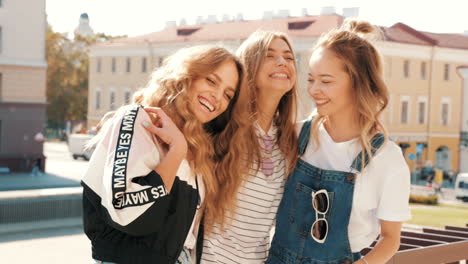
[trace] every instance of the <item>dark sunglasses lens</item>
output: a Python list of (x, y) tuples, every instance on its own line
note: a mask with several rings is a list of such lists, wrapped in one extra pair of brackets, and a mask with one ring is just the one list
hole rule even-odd
[(312, 227), (312, 234), (315, 238), (319, 240), (323, 240), (327, 234), (328, 226), (327, 222), (323, 219), (320, 219), (314, 223)]
[(321, 213), (325, 213), (327, 211), (329, 204), (328, 206), (328, 201), (327, 197), (325, 193), (319, 193), (314, 196), (314, 201), (313, 199), (314, 205), (316, 210)]

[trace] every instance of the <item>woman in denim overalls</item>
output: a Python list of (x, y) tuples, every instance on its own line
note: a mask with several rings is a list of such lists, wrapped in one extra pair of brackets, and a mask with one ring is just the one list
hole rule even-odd
[[(299, 144), (298, 148), (300, 159), (285, 186), (284, 196), (279, 207), (275, 232), (267, 264), (293, 264), (297, 263), (322, 264), (367, 264), (386, 263), (399, 248), (401, 223), (410, 217), (408, 202), (410, 185), (408, 168), (398, 146), (388, 139), (379, 117), (388, 102), (388, 91), (382, 79), (382, 70), (380, 58), (376, 49), (370, 42), (363, 38), (361, 34), (372, 32), (373, 28), (369, 23), (347, 20), (340, 29), (333, 30), (319, 39), (310, 59), (310, 66), (308, 91), (316, 103), (317, 111), (311, 119), (299, 124)], [(370, 245), (379, 234), (381, 239), (365, 257), (361, 257), (360, 251)]]

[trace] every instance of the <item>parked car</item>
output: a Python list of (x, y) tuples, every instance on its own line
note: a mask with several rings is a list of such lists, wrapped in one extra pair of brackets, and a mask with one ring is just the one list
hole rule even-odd
[(468, 202), (468, 173), (459, 173), (456, 180), (455, 187), (455, 195), (457, 199), (460, 199), (466, 202)]
[(70, 134), (68, 138), (68, 143), (69, 151), (71, 152), (73, 159), (77, 159), (80, 157), (85, 158), (83, 159), (88, 160), (90, 159), (94, 149), (88, 149), (90, 150), (85, 149), (85, 147), (86, 143), (95, 135), (83, 134)]

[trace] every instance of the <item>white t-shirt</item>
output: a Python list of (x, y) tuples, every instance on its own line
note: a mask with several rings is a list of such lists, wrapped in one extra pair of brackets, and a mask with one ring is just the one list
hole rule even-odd
[[(357, 139), (344, 142), (335, 143), (321, 123), (319, 127), (319, 136), (320, 148), (315, 151), (316, 145), (311, 135), (305, 154), (300, 158), (312, 165), (327, 170), (336, 170), (357, 173), (354, 190), (353, 202), (348, 229), (349, 240), (352, 252), (358, 252), (372, 243), (380, 233), (380, 220), (402, 222), (411, 218), (409, 204), (410, 182), (410, 172), (400, 148), (393, 142), (389, 141), (381, 147), (361, 173), (351, 168), (352, 163), (362, 149)], [(297, 123), (296, 127), (298, 134), (302, 128), (304, 121)]]

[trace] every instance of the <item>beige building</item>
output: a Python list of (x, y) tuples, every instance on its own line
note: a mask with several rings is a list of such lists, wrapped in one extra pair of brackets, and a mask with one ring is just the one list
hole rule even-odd
[[(390, 103), (383, 118), (392, 138), (401, 146), (411, 168), (424, 165), (427, 161), (442, 169), (459, 170), (460, 163), (459, 154), (461, 123), (461, 100), (462, 86), (461, 79), (456, 70), (459, 65), (468, 64), (468, 37), (456, 34), (437, 34), (418, 31), (402, 23), (398, 23), (388, 28), (382, 28), (386, 40), (375, 43), (384, 57), (385, 78), (390, 90)], [(310, 51), (317, 39), (322, 33), (339, 26), (343, 20), (343, 16), (333, 15), (291, 17), (250, 21), (228, 21), (188, 26), (173, 26), (159, 32), (141, 36), (116, 40), (91, 47), (88, 118), (89, 125), (95, 125), (105, 112), (129, 102), (132, 92), (146, 84), (152, 68), (159, 66), (165, 57), (183, 47), (201, 44), (220, 44), (233, 51), (256, 29), (283, 31), (290, 36), (297, 56), (300, 104), (298, 112), (301, 119), (306, 117), (312, 110), (314, 106), (305, 90), (307, 82), (308, 62)]]
[(4, 171), (28, 171), (37, 164), (44, 171), (43, 143), (39, 134), (43, 132), (45, 122), (46, 98), (46, 74), (47, 66), (45, 52), (46, 19), (45, 10), (45, 0), (16, 0), (14, 1), (0, 1), (0, 168)]

